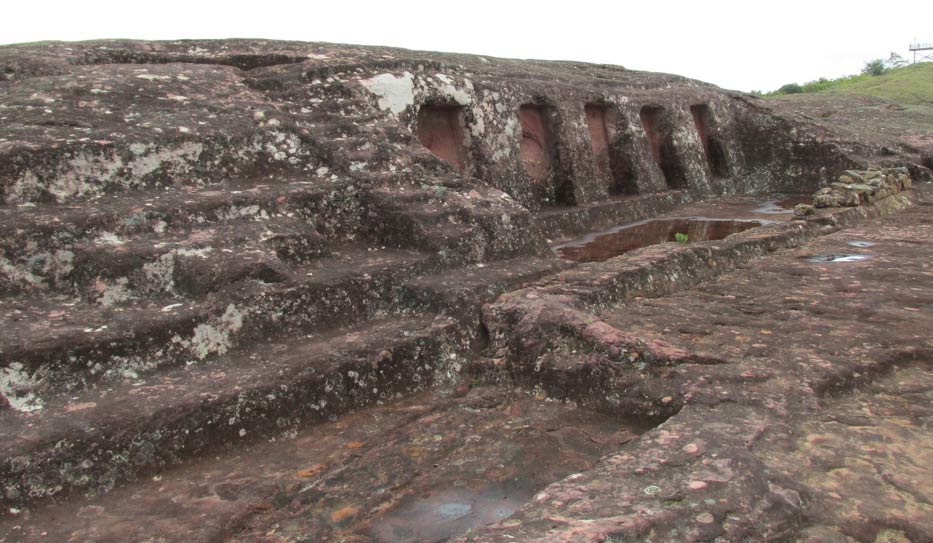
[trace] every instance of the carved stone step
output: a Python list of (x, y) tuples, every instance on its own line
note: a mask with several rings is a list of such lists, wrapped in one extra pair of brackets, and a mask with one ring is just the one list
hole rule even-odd
[(195, 301), (175, 297), (138, 301), (128, 305), (107, 307), (67, 299), (8, 298), (0, 318), (0, 367), (13, 370), (21, 387), (20, 396), (41, 398), (157, 371), (161, 368), (181, 366), (226, 355), (238, 345), (286, 334), (299, 334), (362, 322), (381, 315), (403, 311), (410, 305), (399, 290), (403, 280), (426, 269), (430, 261), (427, 255), (412, 252), (353, 247), (312, 263), (283, 270), (278, 284), (258, 280), (240, 281)]
[(328, 250), (325, 239), (311, 226), (301, 220), (277, 217), (259, 222), (232, 223), (211, 227), (197, 227), (186, 231), (167, 234), (151, 234), (123, 240), (116, 236), (74, 246), (74, 270), (70, 277), (76, 291), (83, 299), (105, 304), (125, 301), (153, 294), (197, 296), (221, 289), (236, 281), (251, 279), (272, 283), (283, 282), (287, 274), (286, 263), (303, 263), (324, 256)]
[(142, 475), (227, 443), (233, 445), (263, 437), (286, 436), (301, 425), (321, 421), (352, 409), (423, 389), (442, 375), (453, 351), (462, 348), (458, 328), (452, 318), (392, 318), (322, 335), (288, 338), (269, 343), (261, 343), (212, 363), (199, 364), (46, 402), (41, 409), (27, 414), (13, 409), (0, 410), (0, 458), (0, 480), (4, 481), (0, 502), (8, 506), (53, 497), (75, 491), (104, 492), (120, 481)]

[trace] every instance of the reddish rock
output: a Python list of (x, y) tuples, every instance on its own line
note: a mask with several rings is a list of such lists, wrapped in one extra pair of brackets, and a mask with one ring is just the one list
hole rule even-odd
[[(871, 130), (864, 122), (888, 124), (900, 114), (862, 117), (871, 103), (824, 122), (809, 99), (775, 103), (675, 76), (578, 63), (509, 60), (374, 47), (258, 40), (48, 43), (0, 46), (0, 395), (0, 541), (484, 541), (726, 541), (929, 539), (928, 363), (930, 356), (929, 194), (925, 131)], [(581, 262), (556, 257), (556, 246), (585, 246), (597, 235), (652, 218), (676, 230)], [(813, 210), (793, 221), (792, 205), (825, 185), (859, 206)], [(715, 218), (748, 227), (714, 232)]]

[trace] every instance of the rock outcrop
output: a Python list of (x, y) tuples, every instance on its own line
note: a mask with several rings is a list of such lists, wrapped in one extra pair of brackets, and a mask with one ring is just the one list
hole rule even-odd
[[(435, 388), (456, 387), (449, 421), (463, 420), (459, 410), (504, 406), (503, 393), (469, 396), (483, 382), (603, 412), (604, 417), (641, 417), (644, 431), (670, 419), (678, 434), (665, 437), (653, 429), (634, 448), (570, 483), (551, 488), (516, 518), (489, 529), (485, 541), (609, 541), (612, 534), (643, 535), (662, 525), (683, 533), (756, 539), (748, 527), (712, 529), (732, 516), (726, 505), (700, 510), (642, 472), (628, 485), (609, 490), (597, 479), (618, 476), (630, 466), (685, 462), (648, 451), (675, 445), (696, 460), (707, 445), (687, 438), (707, 412), (688, 409), (691, 394), (704, 396), (704, 410), (715, 404), (689, 372), (723, 365), (721, 358), (624, 327), (622, 306), (642, 296), (669, 295), (836, 230), (911, 206), (910, 181), (930, 174), (909, 151), (895, 151), (770, 106), (760, 99), (677, 76), (572, 62), (525, 61), (358, 46), (254, 40), (213, 41), (44, 43), (0, 47), (0, 501), (0, 542), (25, 535), (21, 525), (52, 502), (74, 503), (217, 455), (293, 438), (310, 426)], [(578, 265), (555, 258), (548, 244), (624, 223), (654, 217), (694, 201), (739, 195), (813, 192), (833, 178), (840, 180), (816, 195), (816, 206), (859, 208), (814, 210), (797, 223), (767, 224), (717, 242), (664, 244), (600, 263)], [(205, 524), (203, 539), (273, 540), (280, 513), (314, 509), (315, 521), (294, 529), (313, 540), (373, 541), (364, 524), (392, 507), (402, 486), (366, 493), (367, 507), (339, 504), (306, 480), (322, 469), (304, 467), (291, 486), (251, 487), (243, 508), (236, 485), (190, 489), (184, 511), (206, 511), (233, 495), (232, 525)], [(757, 474), (764, 461), (739, 446), (775, 418), (754, 406), (815, 401), (811, 391), (786, 379), (766, 393), (742, 392), (735, 431), (718, 426), (720, 461), (702, 469), (736, 473), (734, 490), (709, 497), (752, 508), (776, 538), (792, 534), (800, 515), (800, 491), (785, 474), (769, 482)], [(393, 441), (413, 458), (392, 465), (418, 466), (430, 445), (416, 432)], [(574, 444), (575, 464), (589, 469), (611, 443), (592, 450), (586, 442)], [(847, 380), (822, 367), (800, 372), (810, 385)], [(67, 524), (54, 527), (65, 540), (106, 532), (103, 523), (84, 532)], [(743, 372), (710, 371), (717, 385), (743, 387)], [(684, 504), (652, 513), (632, 497)], [(769, 362), (759, 360), (747, 380), (765, 381)], [(401, 454), (400, 449), (367, 456), (367, 467)], [(447, 443), (460, 431), (442, 427), (431, 440)], [(194, 527), (159, 527), (182, 538)], [(624, 504), (624, 516), (612, 517), (612, 503)], [(395, 480), (375, 475), (361, 486)], [(853, 370), (879, 367), (861, 359)], [(577, 514), (570, 504), (589, 495)], [(455, 447), (476, 449), (467, 438)], [(559, 465), (545, 473), (567, 475)]]

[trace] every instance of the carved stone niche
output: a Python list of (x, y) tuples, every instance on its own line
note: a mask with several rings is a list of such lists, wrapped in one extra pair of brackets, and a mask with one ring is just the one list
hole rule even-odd
[(729, 177), (730, 171), (725, 150), (719, 137), (715, 132), (713, 119), (709, 108), (705, 103), (691, 106), (691, 111), (702, 146), (709, 165), (710, 171), (714, 178)]
[(447, 162), (460, 173), (464, 173), (467, 161), (467, 150), (464, 144), (464, 129), (463, 108), (455, 105), (423, 105), (418, 111), (416, 132), (421, 143), (437, 157)]
[(590, 141), (597, 169), (601, 175), (607, 178), (612, 176), (610, 161), (609, 144), (612, 137), (611, 128), (609, 120), (609, 110), (607, 106), (592, 103), (585, 105), (584, 109), (590, 136)]
[(570, 172), (561, 164), (560, 143), (555, 135), (560, 133), (560, 122), (555, 108), (546, 105), (526, 104), (519, 108), (519, 119), (522, 130), (522, 137), (520, 143), (520, 154), (523, 170), (532, 181), (531, 192), (541, 205), (548, 206), (575, 206), (575, 184)]
[(687, 189), (687, 182), (684, 169), (674, 147), (672, 130), (666, 117), (664, 108), (657, 106), (644, 106), (640, 112), (640, 117), (647, 139), (651, 156), (658, 166), (668, 187), (672, 189)]
[(527, 104), (520, 107), (519, 114), (519, 119), (522, 130), (522, 138), (520, 144), (520, 156), (526, 174), (534, 180), (543, 184), (547, 182), (550, 172), (554, 156), (554, 142), (548, 125), (546, 112), (544, 107), (531, 104)]
[(585, 114), (590, 136), (590, 141), (597, 169), (601, 177), (608, 182), (608, 191), (610, 195), (631, 194), (637, 194), (638, 190), (631, 163), (623, 144), (616, 138), (616, 117), (615, 110), (606, 104), (590, 103), (584, 105)]

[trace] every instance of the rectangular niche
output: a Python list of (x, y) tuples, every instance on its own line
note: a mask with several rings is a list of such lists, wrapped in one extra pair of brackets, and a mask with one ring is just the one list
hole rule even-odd
[(687, 188), (686, 174), (675, 150), (671, 131), (665, 123), (664, 108), (657, 106), (644, 106), (639, 113), (646, 136), (652, 158), (658, 164), (668, 188), (681, 189)]
[(525, 104), (520, 107), (518, 114), (521, 128), (520, 155), (523, 170), (533, 183), (531, 193), (545, 205), (575, 205), (574, 182), (560, 168), (558, 145), (553, 122), (557, 122), (555, 110), (549, 106), (534, 104)]
[(435, 156), (451, 165), (454, 169), (461, 173), (466, 170), (467, 150), (464, 144), (464, 133), (463, 108), (458, 106), (444, 105), (423, 105), (419, 110), (417, 118), (417, 135), (422, 144)]
[(586, 104), (584, 108), (587, 123), (589, 131), (591, 146), (598, 171), (606, 177), (611, 177), (611, 172), (609, 149), (609, 143), (611, 138), (608, 117), (609, 112), (608, 107), (597, 104)]
[(527, 175), (536, 181), (546, 181), (550, 173), (554, 151), (552, 140), (544, 108), (536, 105), (527, 104), (520, 107), (519, 114), (519, 119), (522, 131), (522, 136), (520, 144), (520, 153), (522, 164)]
[(707, 104), (691, 105), (691, 111), (696, 127), (711, 173), (714, 178), (721, 178), (729, 176), (729, 170), (725, 151), (720, 140), (713, 132), (711, 127), (713, 126), (711, 113)]
[(615, 118), (614, 111), (607, 105), (589, 103), (584, 106), (585, 114), (590, 136), (591, 145), (597, 169), (603, 177), (609, 180), (608, 190), (610, 194), (638, 194), (638, 189), (628, 159), (618, 146), (614, 149), (612, 143), (615, 131)]

